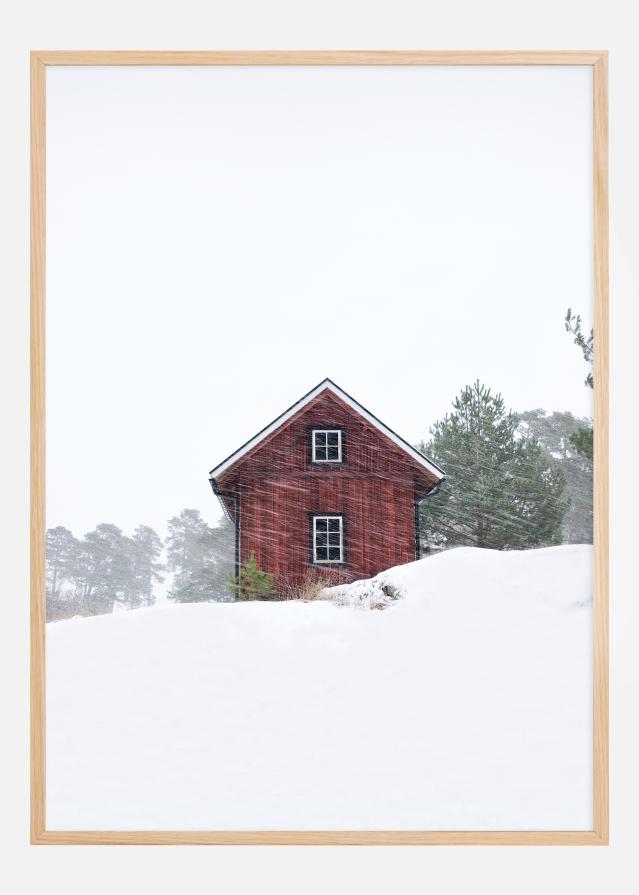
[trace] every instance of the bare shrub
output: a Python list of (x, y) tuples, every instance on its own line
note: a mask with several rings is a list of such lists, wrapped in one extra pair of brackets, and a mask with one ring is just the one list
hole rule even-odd
[(299, 600), (305, 602), (324, 599), (331, 600), (330, 596), (322, 594), (326, 589), (353, 580), (352, 574), (336, 569), (309, 569), (302, 579), (283, 582), (278, 588), (278, 598), (282, 600)]

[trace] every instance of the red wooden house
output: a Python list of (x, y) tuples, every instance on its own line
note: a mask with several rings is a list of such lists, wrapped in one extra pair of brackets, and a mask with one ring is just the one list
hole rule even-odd
[(329, 379), (325, 379), (211, 471), (210, 484), (236, 529), (236, 570), (254, 552), (259, 567), (274, 576), (275, 584), (302, 580), (310, 569), (332, 570), (331, 579), (344, 581), (373, 576), (384, 569), (419, 558), (419, 503), (438, 489), (445, 473)]

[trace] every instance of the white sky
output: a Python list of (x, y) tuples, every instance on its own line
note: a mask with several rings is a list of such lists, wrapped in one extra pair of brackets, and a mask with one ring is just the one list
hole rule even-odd
[(408, 440), (416, 443), (446, 411), (461, 387), (479, 377), (518, 411), (538, 407), (591, 416), (591, 393), (583, 386), (586, 366), (562, 325), (567, 305), (581, 312), (589, 328), (592, 316), (591, 72), (587, 67), (147, 68), (51, 68), (47, 72), (47, 524), (64, 524), (79, 536), (100, 522), (114, 522), (129, 532), (140, 522), (164, 532), (167, 519), (185, 507), (197, 507), (211, 523), (221, 514), (207, 481), (207, 471), (327, 375)]

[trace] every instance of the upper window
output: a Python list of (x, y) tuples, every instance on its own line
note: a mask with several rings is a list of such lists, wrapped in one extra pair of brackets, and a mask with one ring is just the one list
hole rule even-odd
[(330, 429), (314, 429), (312, 432), (312, 462), (338, 463), (342, 462), (343, 449), (342, 440), (342, 431)]

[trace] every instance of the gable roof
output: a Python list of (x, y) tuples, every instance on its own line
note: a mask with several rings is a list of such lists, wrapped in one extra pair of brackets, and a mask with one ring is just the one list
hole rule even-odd
[(382, 422), (330, 379), (326, 378), (230, 455), (210, 471), (209, 476), (212, 480), (221, 475), (317, 397), (324, 392), (332, 393), (378, 430), (409, 456), (411, 460), (424, 468), (440, 482), (446, 477), (442, 469), (426, 457)]

